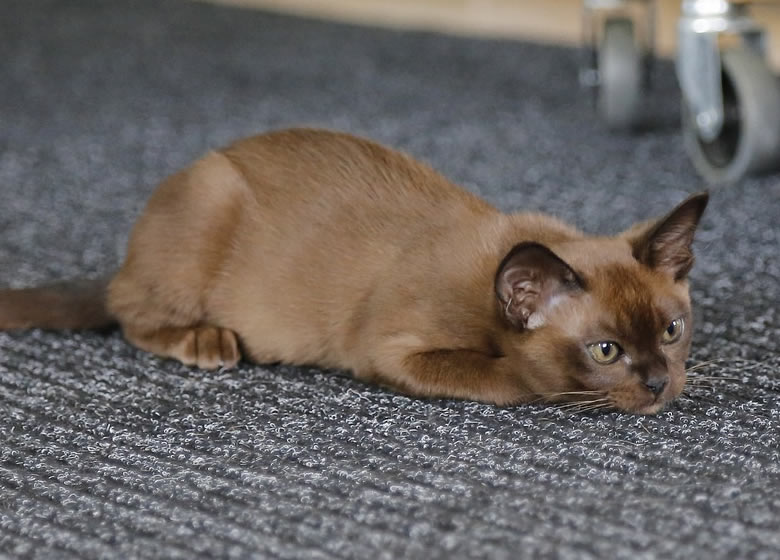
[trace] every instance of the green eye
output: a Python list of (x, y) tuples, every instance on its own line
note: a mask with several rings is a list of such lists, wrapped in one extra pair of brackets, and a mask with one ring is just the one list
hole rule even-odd
[(663, 343), (668, 344), (675, 342), (680, 338), (683, 332), (684, 328), (684, 322), (682, 318), (679, 318), (672, 321), (662, 333), (662, 337)]
[(610, 364), (616, 361), (622, 353), (622, 349), (616, 342), (610, 341), (601, 341), (587, 346), (588, 350), (594, 360), (600, 364)]

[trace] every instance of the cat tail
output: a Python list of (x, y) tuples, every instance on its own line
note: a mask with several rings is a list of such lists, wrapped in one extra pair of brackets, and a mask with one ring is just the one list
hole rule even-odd
[(108, 311), (106, 304), (107, 289), (111, 276), (97, 279), (65, 281), (26, 289), (0, 289), (0, 330), (8, 330), (33, 328), (54, 329), (103, 329), (116, 325), (116, 320)]

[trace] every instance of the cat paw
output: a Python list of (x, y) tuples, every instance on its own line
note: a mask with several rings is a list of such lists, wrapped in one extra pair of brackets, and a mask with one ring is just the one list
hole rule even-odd
[(126, 338), (132, 343), (142, 349), (162, 356), (176, 359), (186, 365), (208, 370), (225, 369), (233, 368), (241, 358), (237, 336), (233, 331), (224, 328), (207, 326), (189, 327), (166, 327), (149, 332), (141, 331), (125, 326), (124, 331)]
[(215, 327), (195, 327), (185, 333), (177, 348), (170, 353), (186, 365), (196, 366), (201, 369), (212, 370), (224, 368), (229, 369), (235, 367), (240, 358), (236, 334), (232, 331), (227, 329)]

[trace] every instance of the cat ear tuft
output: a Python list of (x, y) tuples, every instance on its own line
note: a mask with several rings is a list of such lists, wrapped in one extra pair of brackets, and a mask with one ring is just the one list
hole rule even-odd
[(664, 217), (647, 225), (633, 228), (626, 233), (632, 246), (633, 255), (640, 262), (648, 267), (668, 273), (677, 281), (686, 277), (692, 266), (694, 259), (691, 247), (696, 229), (708, 202), (709, 193), (703, 192), (692, 195)]
[(504, 258), (499, 266), (495, 279), (495, 290), (503, 315), (517, 329), (534, 329), (544, 324), (546, 312), (559, 302), (562, 297), (582, 288), (583, 284), (576, 272), (566, 263), (545, 246), (537, 243), (528, 242), (516, 245)]

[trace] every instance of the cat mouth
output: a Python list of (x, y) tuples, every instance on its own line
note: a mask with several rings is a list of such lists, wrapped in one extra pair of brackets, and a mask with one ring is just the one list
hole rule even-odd
[(674, 392), (666, 391), (662, 394), (660, 394), (650, 402), (641, 406), (637, 406), (633, 412), (644, 415), (653, 415), (660, 412), (670, 403), (675, 400), (678, 395)]
[(653, 400), (647, 404), (635, 407), (631, 412), (643, 415), (655, 415), (662, 411), (666, 406), (677, 398), (682, 391), (671, 389), (660, 394)]

